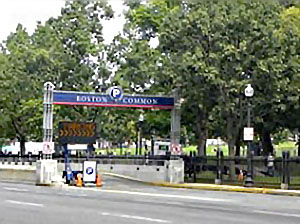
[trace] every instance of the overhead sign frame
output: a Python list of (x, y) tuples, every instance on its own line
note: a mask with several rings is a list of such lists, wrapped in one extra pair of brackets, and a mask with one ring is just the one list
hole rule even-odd
[(108, 94), (85, 92), (63, 91), (59, 90), (55, 90), (55, 86), (50, 82), (46, 82), (44, 85), (44, 99), (43, 104), (44, 108), (43, 121), (43, 142), (52, 142), (53, 136), (53, 105), (75, 105), (99, 107), (127, 107), (132, 108), (155, 109), (164, 109), (171, 110), (171, 144), (180, 145), (180, 102), (178, 93), (178, 89), (174, 89), (171, 96), (152, 95), (136, 95), (134, 94), (130, 95), (124, 94), (120, 87), (111, 87)]

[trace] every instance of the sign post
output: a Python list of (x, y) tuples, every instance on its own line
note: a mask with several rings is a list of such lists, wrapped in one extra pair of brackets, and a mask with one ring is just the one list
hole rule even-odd
[(36, 168), (36, 185), (48, 185), (52, 184), (53, 177), (57, 175), (57, 161), (52, 159), (52, 154), (54, 153), (53, 130), (53, 97), (54, 85), (50, 82), (46, 82), (44, 85), (44, 89), (43, 110), (43, 141), (42, 156), (41, 160), (37, 161)]
[(43, 141), (44, 145), (43, 150), (43, 154), (47, 156), (51, 157), (54, 152), (54, 146), (52, 141), (53, 139), (53, 92), (55, 87), (54, 86), (51, 82), (46, 82), (44, 85), (44, 97), (43, 106), (44, 110), (43, 117)]
[(181, 153), (180, 142), (180, 117), (181, 119), (180, 110), (180, 105), (179, 98), (178, 89), (175, 89), (173, 93), (174, 101), (174, 106), (171, 112), (171, 145), (173, 150), (170, 152), (173, 152), (175, 154), (179, 154)]

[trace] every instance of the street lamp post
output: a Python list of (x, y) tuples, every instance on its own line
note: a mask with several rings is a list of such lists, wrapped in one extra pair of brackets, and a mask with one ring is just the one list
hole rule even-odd
[(140, 114), (139, 119), (139, 155), (142, 155), (142, 128), (144, 120), (144, 115), (142, 114)]
[(253, 139), (253, 128), (251, 128), (251, 104), (250, 100), (253, 96), (254, 94), (254, 90), (251, 85), (249, 83), (245, 89), (245, 96), (246, 96), (248, 100), (247, 109), (247, 128), (244, 128), (244, 141), (245, 139), (248, 143), (247, 158), (247, 173), (245, 181), (245, 186), (247, 187), (251, 187), (254, 185), (253, 178), (252, 159), (251, 146), (251, 142)]

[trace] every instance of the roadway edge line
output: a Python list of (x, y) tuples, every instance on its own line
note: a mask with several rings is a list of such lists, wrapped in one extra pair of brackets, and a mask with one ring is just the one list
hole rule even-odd
[(246, 193), (267, 194), (273, 195), (292, 196), (296, 196), (300, 197), (300, 191), (290, 190), (285, 190), (277, 189), (248, 187), (248, 188), (237, 186), (224, 185), (204, 184), (194, 184), (182, 183), (178, 184), (166, 182), (150, 182), (144, 181), (131, 177), (119, 174), (104, 172), (101, 174), (105, 175), (117, 177), (149, 185), (153, 186), (168, 187), (175, 188), (196, 189), (200, 190), (221, 191), (233, 192)]

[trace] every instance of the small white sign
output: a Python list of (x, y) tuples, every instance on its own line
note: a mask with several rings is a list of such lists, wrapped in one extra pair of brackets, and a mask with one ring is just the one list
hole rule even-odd
[(47, 155), (52, 154), (55, 152), (54, 149), (54, 142), (43, 142), (43, 154), (49, 154)]
[(96, 180), (96, 161), (84, 161), (83, 170), (83, 181), (86, 182), (95, 182)]
[(254, 137), (254, 128), (250, 127), (245, 127), (244, 130), (244, 141), (253, 141)]

